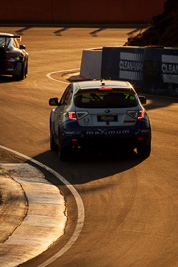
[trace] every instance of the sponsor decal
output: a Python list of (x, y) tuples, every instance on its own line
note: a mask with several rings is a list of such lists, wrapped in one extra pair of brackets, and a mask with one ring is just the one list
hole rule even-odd
[(81, 132), (79, 131), (65, 131), (64, 134), (65, 136), (65, 134), (68, 135), (81, 134)]
[(134, 133), (137, 135), (140, 133), (140, 129), (137, 129), (137, 131), (136, 129)]
[(143, 80), (143, 67), (144, 55), (139, 53), (131, 53), (121, 52), (120, 55), (120, 60), (119, 67), (120, 69), (119, 74), (119, 78), (133, 80)]
[(143, 63), (139, 62), (137, 62), (125, 61), (121, 60), (119, 65), (121, 70), (127, 70), (131, 71), (140, 72), (143, 70)]
[(141, 133), (149, 133), (150, 131), (150, 129), (145, 129), (141, 130)]
[(130, 132), (130, 131), (126, 129), (127, 130), (106, 130), (98, 129), (93, 131), (88, 130), (90, 131), (86, 131), (86, 135), (92, 136), (96, 135), (94, 136), (98, 135), (96, 136), (102, 136), (100, 135), (105, 136), (118, 135), (129, 134)]
[(173, 83), (177, 84), (178, 82), (178, 56), (168, 55), (162, 55), (162, 63), (161, 67), (163, 79), (164, 84), (165, 83)]
[(168, 74), (178, 74), (178, 64), (169, 64), (163, 63), (162, 66), (162, 72)]

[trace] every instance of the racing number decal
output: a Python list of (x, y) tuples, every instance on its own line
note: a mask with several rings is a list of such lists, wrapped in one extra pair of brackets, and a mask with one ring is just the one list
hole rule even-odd
[(125, 95), (125, 99), (129, 99), (129, 97), (132, 101), (133, 100), (136, 98), (134, 96), (127, 94), (123, 94)]

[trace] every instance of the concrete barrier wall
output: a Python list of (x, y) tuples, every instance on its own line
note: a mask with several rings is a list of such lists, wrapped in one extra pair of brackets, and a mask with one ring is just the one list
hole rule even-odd
[(164, 4), (166, 0), (127, 0), (85, 0), (87, 1), (79, 0), (64, 0), (35, 0), (24, 0), (26, 1), (18, 0), (9, 0), (7, 1), (1, 1), (1, 5), (0, 9), (1, 13), (0, 20), (2, 22), (14, 22), (57, 23), (117, 23), (124, 22), (128, 23), (149, 22), (153, 16), (157, 15), (163, 12), (164, 8)]
[(102, 54), (102, 50), (83, 50), (82, 58), (81, 62), (80, 75), (81, 76), (90, 80), (95, 79), (100, 79), (101, 77), (101, 68)]
[(178, 48), (164, 48), (142, 47), (104, 47), (102, 51), (88, 50), (84, 50), (82, 58), (80, 75), (88, 79), (104, 79), (119, 80), (128, 81), (132, 83), (135, 88), (143, 88), (145, 92), (160, 94), (174, 95), (178, 95)]

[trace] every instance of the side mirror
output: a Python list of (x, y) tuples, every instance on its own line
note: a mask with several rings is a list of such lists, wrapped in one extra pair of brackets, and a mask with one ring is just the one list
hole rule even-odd
[(24, 45), (20, 45), (20, 49), (23, 50), (27, 49), (26, 48), (26, 46)]
[(58, 98), (50, 98), (49, 101), (49, 105), (52, 106), (58, 106), (59, 105)]
[(142, 104), (146, 104), (146, 97), (144, 96), (139, 96), (140, 101)]

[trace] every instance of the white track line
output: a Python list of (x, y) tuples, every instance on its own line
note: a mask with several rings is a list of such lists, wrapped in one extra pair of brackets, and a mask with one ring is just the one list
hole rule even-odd
[(10, 152), (25, 159), (30, 161), (39, 166), (45, 169), (51, 173), (59, 179), (62, 183), (66, 185), (66, 186), (70, 191), (73, 195), (75, 199), (77, 205), (78, 213), (78, 217), (76, 226), (73, 234), (70, 239), (64, 247), (58, 252), (46, 261), (43, 263), (37, 266), (38, 267), (44, 267), (50, 264), (65, 253), (67, 251), (68, 251), (78, 238), (82, 230), (84, 222), (85, 215), (84, 214), (84, 207), (83, 202), (79, 194), (75, 188), (63, 177), (58, 173), (46, 165), (42, 164), (42, 163), (27, 156), (16, 151), (1, 145), (0, 144), (0, 148)]
[(76, 71), (80, 69), (78, 68), (74, 69), (66, 70), (57, 71), (49, 73), (45, 76), (48, 76), (46, 77), (57, 82), (64, 83), (65, 84), (69, 84), (69, 82), (66, 82), (55, 79), (51, 77), (52, 74), (64, 72)]

